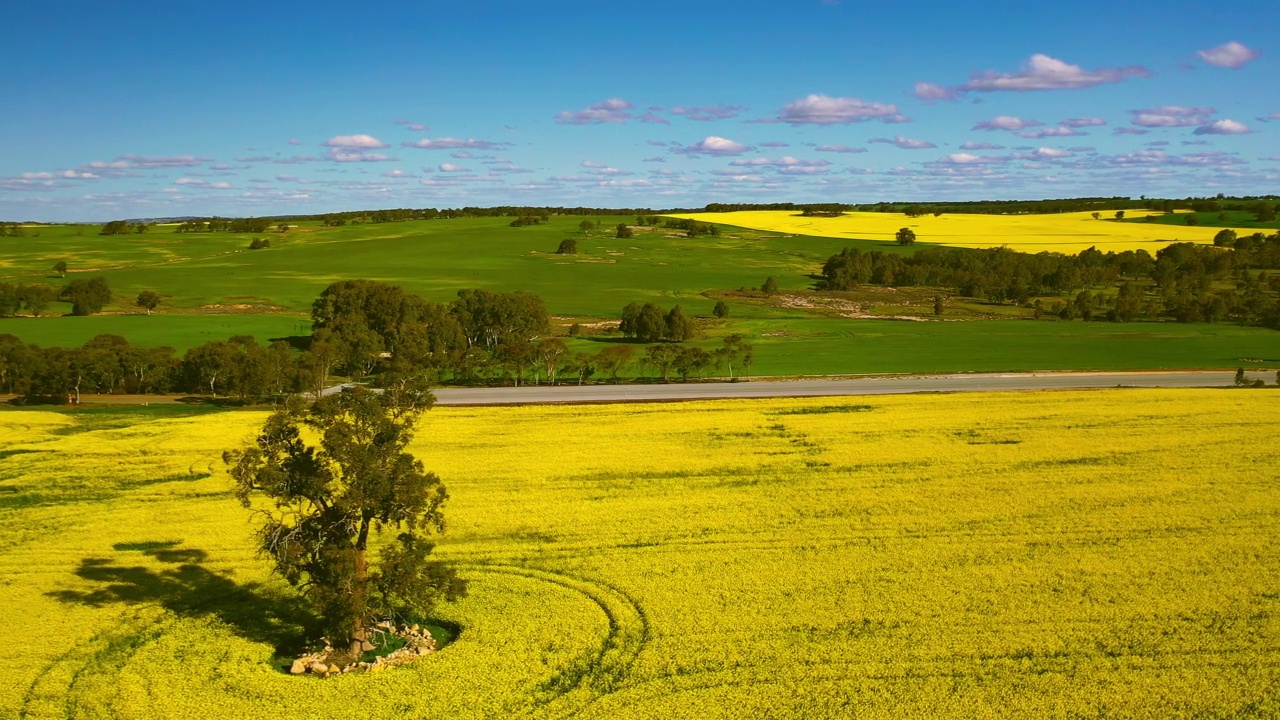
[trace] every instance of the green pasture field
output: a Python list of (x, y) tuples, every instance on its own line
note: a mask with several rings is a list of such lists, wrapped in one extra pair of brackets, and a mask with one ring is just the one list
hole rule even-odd
[(1277, 447), (1258, 433), (1280, 423), (1280, 402), (1267, 390), (1101, 390), (510, 408), (437, 408), (426, 414), (410, 449), (450, 491), (436, 553), (471, 583), (466, 599), (437, 607), (436, 620), (461, 631), (445, 649), (401, 668), (324, 678), (288, 675), (288, 663), (309, 640), (307, 610), (255, 549), (255, 516), (236, 501), (221, 455), (251, 439), (268, 414), (175, 407), (0, 410), (0, 602), (15, 632), (0, 659), (0, 718), (465, 718), (733, 719), (956, 718), (1273, 718), (1280, 715), (1280, 502)]
[[(1185, 226), (1187, 217), (1194, 216), (1201, 227), (1254, 228), (1267, 235), (1280, 229), (1280, 220), (1268, 222), (1258, 222), (1256, 213), (1249, 211), (1231, 210), (1224, 213), (1214, 212), (1181, 212), (1165, 215), (1153, 215), (1141, 218), (1126, 218), (1121, 222), (1146, 223), (1154, 223), (1178, 226)], [(1225, 218), (1219, 217), (1225, 214)]]
[[(65, 283), (46, 269), (62, 258), (70, 265), (69, 278), (103, 275), (115, 293), (118, 302), (96, 317), (0, 318), (0, 331), (40, 345), (78, 345), (99, 333), (121, 334), (134, 344), (174, 346), (179, 352), (209, 340), (245, 333), (263, 340), (308, 334), (307, 310), (320, 291), (335, 280), (364, 278), (394, 283), (434, 301), (449, 302), (462, 287), (530, 291), (543, 297), (562, 334), (572, 322), (613, 321), (629, 301), (652, 301), (666, 308), (678, 303), (699, 322), (701, 345), (712, 348), (728, 333), (743, 333), (756, 348), (753, 375), (1097, 369), (1225, 368), (1251, 361), (1280, 362), (1280, 333), (1224, 324), (1038, 322), (997, 320), (1014, 307), (949, 301), (943, 323), (846, 318), (822, 309), (794, 307), (747, 292), (774, 276), (784, 294), (810, 290), (825, 259), (845, 246), (909, 253), (917, 250), (879, 241), (819, 238), (723, 227), (720, 237), (685, 238), (678, 230), (636, 228), (633, 239), (615, 239), (613, 227), (630, 216), (595, 216), (599, 229), (586, 235), (577, 227), (584, 217), (562, 215), (545, 225), (511, 228), (509, 218), (474, 218), (323, 227), (313, 222), (280, 234), (175, 233), (172, 226), (158, 226), (144, 234), (99, 237), (95, 226), (30, 226), (22, 238), (0, 238), (0, 281)], [(165, 300), (155, 315), (145, 316), (128, 302), (142, 289), (155, 289)], [(619, 337), (603, 335), (571, 341), (573, 349), (595, 351)], [(730, 319), (717, 322), (710, 313), (718, 298), (730, 303)], [(870, 303), (872, 315), (899, 313), (888, 298)], [(561, 239), (577, 239), (578, 255), (555, 255)], [(273, 248), (255, 251), (245, 249), (252, 237), (270, 238)]]

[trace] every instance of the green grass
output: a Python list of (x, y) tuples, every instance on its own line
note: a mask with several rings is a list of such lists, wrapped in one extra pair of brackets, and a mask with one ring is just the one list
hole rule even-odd
[[(988, 320), (920, 323), (842, 318), (828, 311), (791, 308), (730, 292), (757, 287), (773, 275), (784, 293), (810, 289), (825, 259), (845, 246), (909, 253), (918, 250), (884, 242), (797, 236), (728, 227), (717, 237), (685, 238), (672, 229), (637, 229), (634, 239), (616, 240), (611, 229), (582, 234), (579, 216), (553, 217), (547, 225), (511, 229), (508, 218), (479, 218), (323, 227), (312, 223), (283, 234), (268, 232), (272, 249), (245, 251), (251, 235), (175, 233), (163, 226), (141, 235), (102, 237), (92, 228), (49, 226), (28, 229), (26, 238), (0, 238), (0, 281), (63, 283), (46, 269), (64, 258), (73, 270), (67, 277), (106, 276), (118, 301), (99, 317), (0, 318), (0, 331), (40, 345), (78, 346), (98, 333), (115, 333), (139, 345), (169, 345), (179, 349), (243, 333), (265, 340), (309, 333), (307, 310), (320, 291), (335, 280), (365, 278), (398, 284), (433, 301), (448, 302), (464, 287), (528, 291), (541, 295), (563, 331), (575, 320), (614, 320), (627, 302), (652, 300), (665, 308), (678, 303), (701, 323), (701, 345), (714, 348), (730, 332), (749, 334), (757, 352), (752, 374), (772, 375), (907, 372), (1235, 367), (1245, 358), (1280, 362), (1280, 333), (1228, 325), (1130, 324), (1126, 325)], [(156, 316), (140, 315), (129, 303), (142, 289), (154, 289), (166, 298)], [(947, 312), (968, 317), (997, 317), (1014, 308), (955, 302)], [(731, 305), (729, 322), (711, 320), (711, 309), (720, 297)], [(876, 300), (868, 289), (872, 313), (898, 313), (891, 298)], [(596, 351), (617, 337), (571, 341), (573, 348)], [(580, 255), (554, 255), (561, 239), (577, 238)], [(613, 228), (624, 216), (594, 217), (601, 228)], [(1228, 222), (1240, 226), (1243, 213), (1231, 213)], [(1204, 225), (1217, 215), (1204, 213)], [(86, 268), (109, 268), (80, 274)]]
[[(1242, 211), (1234, 210), (1223, 213), (1209, 212), (1177, 213), (1165, 215), (1155, 215), (1143, 218), (1126, 218), (1121, 222), (1152, 223), (1177, 226), (1185, 226), (1187, 217), (1194, 215), (1200, 227), (1246, 228), (1255, 228), (1259, 231), (1268, 234), (1280, 229), (1280, 220), (1268, 222), (1258, 222), (1256, 213), (1251, 211)], [(1226, 218), (1220, 218), (1224, 213)]]

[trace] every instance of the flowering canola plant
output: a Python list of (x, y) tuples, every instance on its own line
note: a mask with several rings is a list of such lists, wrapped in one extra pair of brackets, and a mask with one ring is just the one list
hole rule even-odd
[(438, 552), (471, 580), (470, 596), (439, 611), (462, 631), (445, 649), (404, 668), (324, 679), (288, 676), (275, 662), (277, 633), (290, 625), (291, 592), (253, 552), (251, 517), (234, 499), (219, 453), (251, 437), (265, 413), (233, 412), (187, 417), (35, 411), (0, 411), (0, 600), (15, 631), (0, 661), (0, 717), (191, 718), (216, 710), (223, 717), (571, 717), (604, 718), (1144, 716), (1280, 715), (1280, 472), (1280, 454), (1263, 429), (1280, 425), (1280, 405), (1269, 391), (1105, 390), (1060, 392), (711, 401), (671, 404), (434, 409), (425, 416), (412, 449), (451, 491)]
[[(958, 247), (979, 248), (1005, 247), (1018, 251), (1032, 253), (1046, 251), (1073, 255), (1094, 246), (1101, 252), (1144, 249), (1154, 256), (1157, 251), (1174, 242), (1209, 244), (1222, 228), (1124, 222), (1105, 217), (1095, 220), (1090, 212), (1050, 214), (927, 214), (912, 218), (898, 213), (852, 212), (836, 217), (803, 217), (795, 211), (740, 211), (724, 213), (699, 213), (673, 216), (758, 230), (821, 237), (878, 240), (893, 243), (898, 230), (905, 227), (914, 230), (918, 242)], [(1130, 218), (1161, 214), (1146, 210), (1133, 210), (1126, 213)], [(1236, 230), (1244, 236), (1257, 230)]]

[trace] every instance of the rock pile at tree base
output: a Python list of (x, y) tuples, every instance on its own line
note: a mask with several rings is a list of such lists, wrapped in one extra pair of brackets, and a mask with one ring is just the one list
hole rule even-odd
[(326, 638), (323, 650), (301, 656), (293, 661), (289, 671), (293, 675), (311, 674), (323, 677), (342, 673), (366, 671), (375, 672), (388, 667), (407, 664), (419, 658), (436, 652), (437, 646), (435, 640), (427, 629), (416, 624), (407, 627), (399, 628), (387, 621), (376, 625), (371, 634), (381, 635), (388, 640), (393, 636), (405, 640), (404, 646), (386, 655), (377, 657), (371, 663), (359, 660), (361, 653), (376, 649), (378, 645), (368, 640), (353, 640), (351, 647), (345, 650), (336, 650)]

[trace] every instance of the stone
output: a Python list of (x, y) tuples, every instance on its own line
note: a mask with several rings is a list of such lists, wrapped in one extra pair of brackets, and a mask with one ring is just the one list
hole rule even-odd
[(301, 658), (294, 660), (290, 668), (290, 673), (296, 675), (305, 673), (307, 669), (306, 662)]
[(328, 665), (322, 662), (315, 662), (311, 664), (310, 669), (313, 673), (318, 674), (324, 674), (328, 672)]
[(352, 640), (349, 649), (349, 653), (354, 656), (358, 656), (363, 650), (362, 646), (363, 642), (359, 640)]
[(360, 650), (364, 652), (372, 651), (376, 649), (375, 645), (367, 640), (360, 642)]

